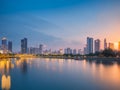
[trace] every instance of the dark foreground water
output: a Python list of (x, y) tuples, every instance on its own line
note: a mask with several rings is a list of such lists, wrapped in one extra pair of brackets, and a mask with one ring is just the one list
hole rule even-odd
[(120, 63), (114, 62), (100, 62), (83, 60), (81, 61), (72, 60), (56, 59), (45, 59), (35, 58), (33, 59), (23, 59), (17, 60), (13, 59), (9, 60), (1, 60), (0, 63), (0, 90), (120, 90)]

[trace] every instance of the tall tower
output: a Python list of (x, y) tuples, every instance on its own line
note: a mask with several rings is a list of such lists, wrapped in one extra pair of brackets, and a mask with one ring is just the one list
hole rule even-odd
[(3, 50), (7, 50), (7, 39), (8, 38), (4, 37), (2, 39), (2, 48)]
[(100, 50), (100, 40), (98, 38), (97, 41), (96, 39), (94, 43), (95, 45), (95, 52), (99, 52)]
[(39, 46), (39, 51), (41, 55), (43, 52), (43, 45), (41, 43)]
[(87, 54), (93, 53), (93, 38), (87, 37)]
[(73, 55), (76, 55), (77, 53), (76, 49), (73, 49)]
[(11, 53), (12, 51), (12, 41), (8, 41), (8, 49)]
[(1, 48), (3, 51), (3, 53), (8, 53), (7, 44), (7, 38), (5, 37), (2, 38), (2, 43)]
[(21, 40), (21, 53), (23, 54), (27, 53), (27, 38), (25, 38)]
[(107, 42), (105, 37), (104, 42), (104, 50), (107, 49)]

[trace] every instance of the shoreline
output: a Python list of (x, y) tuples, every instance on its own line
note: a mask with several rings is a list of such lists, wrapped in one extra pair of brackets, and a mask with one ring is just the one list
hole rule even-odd
[(83, 59), (90, 60), (99, 60), (97, 61), (105, 60), (116, 61), (120, 61), (120, 57), (104, 57), (90, 56), (74, 56), (70, 57), (72, 56), (57, 55), (39, 55), (41, 56), (30, 54), (19, 54), (13, 55), (1, 54), (0, 57), (0, 61), (2, 59), (15, 58), (19, 59), (20, 58), (50, 58), (63, 59), (68, 59), (81, 60), (85, 60)]

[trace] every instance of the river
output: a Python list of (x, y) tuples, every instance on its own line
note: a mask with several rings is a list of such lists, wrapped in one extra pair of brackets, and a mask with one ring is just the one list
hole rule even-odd
[(120, 63), (116, 62), (97, 62), (97, 60), (92, 61), (88, 60), (77, 60), (67, 59), (63, 59), (37, 58), (20, 59), (16, 59), (12, 58), (13, 59), (7, 59), (0, 60), (0, 90), (120, 90)]

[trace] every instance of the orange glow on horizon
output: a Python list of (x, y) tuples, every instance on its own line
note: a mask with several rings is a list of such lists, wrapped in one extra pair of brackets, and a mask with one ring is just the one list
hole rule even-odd
[(118, 42), (115, 42), (114, 45), (114, 49), (117, 50), (118, 50)]

